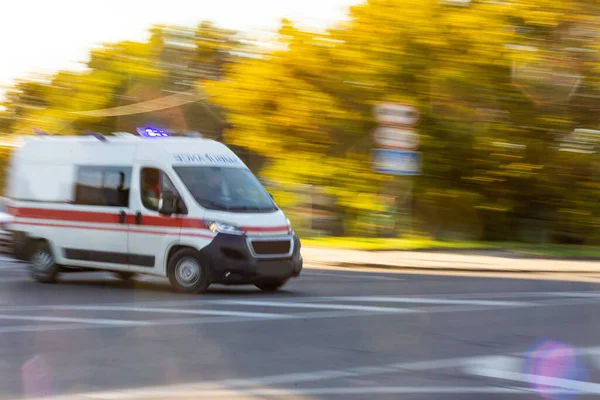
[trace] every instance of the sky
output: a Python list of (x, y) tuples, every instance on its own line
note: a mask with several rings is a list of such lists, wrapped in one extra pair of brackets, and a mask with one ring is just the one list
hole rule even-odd
[(194, 26), (203, 20), (210, 20), (223, 27), (246, 31), (263, 30), (276, 30), (281, 18), (288, 18), (304, 26), (320, 28), (325, 27), (340, 19), (345, 17), (348, 6), (362, 2), (358, 0), (14, 0), (3, 0), (8, 4), (0, 6), (0, 97), (3, 91), (2, 87), (11, 84), (16, 78), (29, 76), (33, 73), (51, 73), (61, 69), (82, 68), (80, 63), (86, 61), (90, 49), (101, 43), (125, 40), (146, 40), (148, 28), (154, 24), (168, 24)]

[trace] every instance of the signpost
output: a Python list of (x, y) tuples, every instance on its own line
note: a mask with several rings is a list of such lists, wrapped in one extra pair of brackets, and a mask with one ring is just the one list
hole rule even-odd
[(419, 175), (421, 167), (421, 161), (420, 152), (395, 150), (391, 149), (376, 149), (372, 151), (373, 163), (373, 169), (379, 173), (394, 175)]
[(379, 147), (384, 148), (396, 149), (415, 150), (419, 147), (420, 139), (418, 133), (412, 129), (408, 128), (400, 128), (388, 126), (381, 126), (376, 128), (373, 134), (375, 142)]
[(407, 176), (406, 184), (407, 212), (410, 219), (410, 229), (412, 233), (413, 176), (421, 174), (421, 154), (417, 150), (420, 144), (419, 134), (413, 127), (419, 122), (420, 115), (416, 107), (407, 104), (386, 102), (376, 104), (373, 113), (375, 119), (379, 124), (372, 134), (376, 147), (372, 152), (372, 167), (374, 171), (381, 174)]
[[(377, 104), (374, 109), (374, 117), (380, 124), (373, 132), (374, 141), (378, 149), (373, 152), (373, 166), (376, 172), (398, 175), (420, 175), (420, 154), (414, 151), (418, 149), (420, 142), (418, 132), (412, 128), (420, 119), (420, 115), (415, 106), (399, 103), (382, 102)], [(385, 163), (385, 168), (379, 167)]]
[(387, 124), (409, 126), (416, 125), (420, 117), (418, 110), (413, 106), (405, 104), (397, 103), (382, 102), (377, 104), (374, 109), (374, 116), (377, 121), (382, 124)]

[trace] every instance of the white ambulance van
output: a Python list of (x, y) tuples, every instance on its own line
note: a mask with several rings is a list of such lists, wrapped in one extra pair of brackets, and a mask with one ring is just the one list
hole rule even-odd
[(205, 291), (210, 284), (253, 284), (265, 291), (276, 290), (290, 278), (299, 276), (303, 264), (300, 252), (300, 241), (283, 213), (243, 162), (223, 144), (207, 139), (183, 137), (162, 137), (146, 138), (131, 134), (97, 135), (76, 137), (44, 136), (23, 138), (15, 148), (9, 163), (6, 193), (8, 210), (15, 217), (11, 227), (15, 240), (15, 252), (28, 258), (33, 279), (42, 282), (54, 282), (61, 272), (100, 270), (114, 272), (124, 280), (139, 274), (167, 276), (174, 289), (182, 292), (197, 293)]

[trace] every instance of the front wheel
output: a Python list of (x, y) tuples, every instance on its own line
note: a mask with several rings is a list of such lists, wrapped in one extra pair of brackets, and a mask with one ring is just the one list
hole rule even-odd
[(287, 281), (288, 280), (285, 280), (281, 281), (275, 281), (263, 282), (255, 284), (256, 287), (263, 291), (269, 292), (274, 291), (276, 291), (282, 287)]
[(29, 268), (32, 279), (42, 283), (53, 283), (57, 280), (60, 270), (60, 266), (56, 262), (49, 245), (46, 241), (39, 241), (34, 244), (30, 256), (30, 264)]
[(184, 248), (176, 252), (169, 261), (167, 269), (167, 273), (170, 283), (174, 290), (185, 293), (201, 293), (206, 291), (210, 283), (206, 268), (203, 266), (198, 258), (196, 250), (189, 248)]

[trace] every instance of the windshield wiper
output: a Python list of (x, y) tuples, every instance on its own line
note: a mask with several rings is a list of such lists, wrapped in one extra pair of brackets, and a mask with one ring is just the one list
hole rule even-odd
[(222, 204), (211, 200), (205, 199), (198, 199), (198, 202), (202, 205), (206, 204), (211, 206), (219, 210), (230, 210), (230, 207), (226, 206)]
[(230, 210), (240, 211), (238, 210), (246, 211), (271, 211), (276, 209), (273, 207), (267, 207), (247, 206), (233, 206), (228, 209)]

